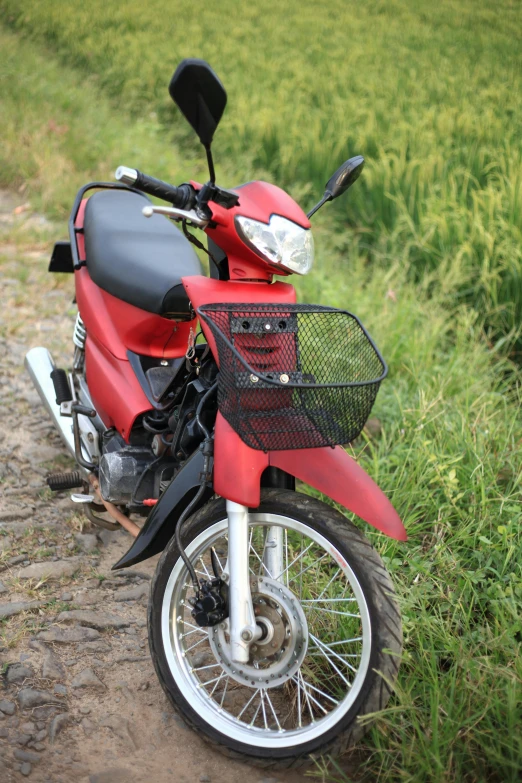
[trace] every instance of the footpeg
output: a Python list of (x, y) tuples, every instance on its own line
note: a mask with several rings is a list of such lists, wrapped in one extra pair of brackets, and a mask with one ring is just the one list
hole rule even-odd
[(75, 503), (84, 504), (89, 504), (94, 503), (95, 499), (93, 495), (85, 494), (71, 494), (71, 501)]
[(82, 487), (84, 483), (84, 481), (79, 471), (74, 471), (69, 473), (58, 473), (52, 474), (47, 477), (46, 481), (50, 489), (56, 492)]
[(53, 383), (56, 397), (56, 404), (61, 406), (61, 403), (70, 401), (73, 399), (68, 379), (65, 370), (61, 369), (55, 369), (51, 372), (50, 376)]

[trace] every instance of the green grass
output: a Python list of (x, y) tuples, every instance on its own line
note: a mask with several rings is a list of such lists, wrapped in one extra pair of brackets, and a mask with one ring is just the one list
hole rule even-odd
[(146, 117), (129, 123), (128, 117), (115, 112), (107, 98), (97, 87), (94, 79), (82, 78), (57, 64), (47, 53), (43, 56), (34, 51), (34, 46), (28, 43), (22, 46), (16, 37), (3, 30), (0, 65), (0, 97), (2, 108), (0, 115), (0, 186), (18, 189), (30, 198), (33, 206), (56, 218), (67, 218), (78, 187), (93, 179), (112, 180), (115, 168), (120, 162), (138, 160), (145, 170), (173, 168), (183, 177), (189, 175), (191, 169), (182, 167), (179, 156), (174, 155), (164, 139), (160, 139), (158, 126)]
[(207, 57), (223, 76), (231, 101), (215, 146), (219, 178), (227, 186), (262, 174), (288, 187), (309, 204), (338, 162), (350, 154), (367, 153), (369, 165), (351, 193), (333, 209), (326, 207), (316, 222), (317, 267), (298, 284), (301, 299), (347, 307), (361, 317), (390, 365), (390, 376), (381, 388), (374, 411), (382, 426), (381, 435), (364, 437), (355, 447), (357, 457), (392, 500), (407, 525), (410, 541), (401, 545), (368, 531), (387, 563), (400, 596), (406, 643), (398, 693), (362, 746), (366, 779), (402, 783), (516, 783), (522, 770), (522, 676), (520, 650), (522, 638), (521, 446), (521, 373), (504, 357), (509, 338), (493, 341), (484, 324), (507, 336), (517, 326), (516, 297), (520, 295), (520, 134), (519, 3), (443, 2), (437, 4), (396, 2), (330, 3), (326, 12), (308, 2), (242, 7), (229, 25), (228, 2), (195, 12), (184, 1), (177, 4), (171, 28), (164, 9), (130, 0), (124, 4), (0, 0), (6, 17), (19, 33), (0, 32), (2, 90), (0, 173), (2, 185), (25, 189), (28, 198), (55, 216), (65, 218), (75, 188), (90, 177), (109, 177), (116, 165), (126, 163), (176, 181), (205, 175), (200, 152), (169, 104), (164, 87), (177, 60), (191, 53)]
[[(522, 128), (522, 5), (516, 0), (442, 0), (436, 4), (429, 0), (332, 0), (321, 10), (313, 0), (270, 0), (245, 7), (227, 0), (196, 14), (189, 0), (161, 9), (142, 0), (94, 0), (80, 5), (67, 0), (0, 0), (6, 22), (26, 36), (44, 43), (68, 67), (80, 67), (137, 125), (157, 120), (185, 154), (198, 155), (194, 136), (171, 102), (166, 87), (175, 65), (185, 56), (203, 56), (217, 69), (229, 93), (230, 104), (214, 143), (219, 175), (230, 186), (262, 172), (284, 187), (296, 187), (311, 206), (327, 178), (343, 159), (360, 152), (368, 158), (364, 176), (350, 196), (340, 201), (334, 211), (342, 225), (349, 225), (360, 235), (361, 245), (373, 263), (401, 258), (413, 275), (422, 276), (426, 270), (451, 267), (455, 284), (451, 294), (473, 304), (486, 317), (493, 339), (512, 338), (522, 322), (522, 161), (520, 143)], [(161, 154), (153, 169), (179, 180), (179, 168)], [(149, 151), (122, 148), (131, 163), (150, 163)], [(97, 143), (88, 151), (92, 161), (104, 160)], [(99, 118), (102, 139), (109, 132), (103, 114)]]

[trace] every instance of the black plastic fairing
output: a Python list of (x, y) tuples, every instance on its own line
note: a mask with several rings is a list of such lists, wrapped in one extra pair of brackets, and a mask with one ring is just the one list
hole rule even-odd
[[(135, 373), (140, 385), (152, 407), (158, 410), (164, 410), (169, 408), (171, 401), (165, 399), (166, 393), (170, 385), (165, 385), (159, 399), (156, 399), (154, 395), (154, 385), (151, 385), (149, 378), (147, 374), (150, 369), (154, 369), (162, 366), (157, 359), (150, 357), (140, 355), (128, 350), (127, 355), (130, 364)], [(185, 365), (185, 356), (168, 360), (168, 366), (164, 367), (165, 371), (171, 370), (171, 384), (175, 381), (178, 373)]]
[(210, 276), (211, 278), (225, 281), (230, 279), (229, 271), (228, 258), (222, 249), (209, 237), (207, 237), (207, 241), (208, 251), (210, 255), (209, 264)]
[(268, 466), (263, 472), (261, 479), (261, 487), (290, 490), (295, 492), (295, 477), (292, 475), (276, 467)]
[(68, 241), (57, 241), (54, 246), (48, 270), (49, 272), (58, 273), (74, 273), (74, 266), (71, 248), (71, 243)]
[[(161, 552), (166, 546), (174, 534), (177, 522), (182, 512), (194, 497), (201, 484), (201, 475), (204, 465), (204, 457), (202, 451), (198, 449), (182, 467), (164, 492), (152, 510), (139, 534), (126, 554), (113, 566), (111, 570), (116, 570), (130, 566), (143, 561)], [(214, 493), (212, 487), (207, 487), (199, 503), (198, 508), (204, 505)]]

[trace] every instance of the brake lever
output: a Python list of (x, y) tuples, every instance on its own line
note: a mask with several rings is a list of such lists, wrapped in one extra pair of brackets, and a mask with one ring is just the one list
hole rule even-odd
[(184, 210), (173, 207), (146, 205), (142, 210), (142, 214), (149, 219), (154, 214), (158, 214), (166, 216), (173, 220), (180, 221), (186, 221), (195, 226), (202, 229), (206, 228), (209, 224), (210, 220), (202, 218), (193, 210)]

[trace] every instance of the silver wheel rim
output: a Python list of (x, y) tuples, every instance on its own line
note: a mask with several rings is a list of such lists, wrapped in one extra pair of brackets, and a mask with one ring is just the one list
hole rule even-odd
[[(308, 621), (308, 649), (302, 665), (286, 685), (276, 689), (240, 686), (224, 670), (213, 655), (207, 630), (198, 628), (191, 617), (186, 597), (193, 594), (186, 568), (179, 557), (171, 573), (164, 592), (161, 617), (162, 642), (170, 672), (185, 699), (204, 721), (231, 740), (264, 748), (278, 749), (310, 742), (331, 730), (349, 711), (360, 692), (368, 671), (371, 649), (371, 625), (369, 612), (362, 588), (355, 574), (336, 547), (316, 530), (297, 520), (282, 515), (250, 513), (250, 563), (263, 573), (262, 559), (252, 542), (262, 528), (277, 526), (285, 529), (285, 571), (277, 577), (291, 584), (294, 592), (299, 593), (294, 570), (300, 580), (301, 604)], [(206, 554), (211, 546), (226, 539), (228, 520), (223, 519), (207, 528), (187, 545), (187, 553), (202, 579), (210, 576)], [(359, 633), (340, 640), (325, 637), (317, 634), (316, 627), (323, 621), (338, 625), (342, 637), (346, 625), (359, 628)], [(320, 592), (317, 597), (303, 599), (303, 577), (310, 569)], [(291, 563), (292, 545), (288, 545), (289, 536), (293, 542), (300, 535), (302, 542), (311, 541)], [(315, 577), (319, 563), (328, 569), (326, 586)], [(284, 715), (278, 710), (281, 704), (292, 704)], [(307, 564), (306, 558), (321, 550), (322, 554)], [(344, 593), (340, 598), (330, 596), (338, 587)], [(347, 692), (340, 698), (339, 685)], [(259, 573), (253, 573), (253, 580), (259, 579)]]

